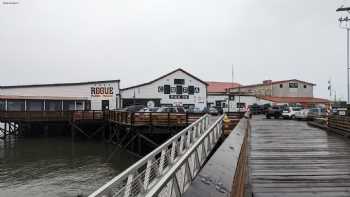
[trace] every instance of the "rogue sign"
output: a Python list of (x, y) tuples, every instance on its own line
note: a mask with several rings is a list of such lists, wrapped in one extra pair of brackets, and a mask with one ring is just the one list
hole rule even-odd
[(113, 93), (113, 87), (91, 87), (91, 96), (94, 97), (112, 97)]

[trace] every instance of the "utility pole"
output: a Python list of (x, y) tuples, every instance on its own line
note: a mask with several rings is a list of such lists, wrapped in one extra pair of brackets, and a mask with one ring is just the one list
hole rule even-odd
[[(347, 15), (346, 17), (341, 17), (338, 19), (340, 28), (342, 29), (346, 29), (347, 33), (347, 63), (346, 67), (347, 73), (347, 103), (350, 104), (350, 94), (349, 77), (349, 68), (350, 70), (349, 61), (349, 34), (350, 28), (349, 23), (350, 19)], [(350, 9), (350, 7), (343, 7), (339, 8), (335, 11), (340, 12), (345, 11), (349, 13)], [(345, 21), (345, 25), (344, 23)]]

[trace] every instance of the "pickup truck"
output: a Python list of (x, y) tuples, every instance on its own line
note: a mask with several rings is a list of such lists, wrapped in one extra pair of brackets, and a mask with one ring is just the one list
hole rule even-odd
[(268, 107), (266, 114), (266, 118), (269, 119), (272, 117), (276, 118), (274, 119), (279, 119), (281, 117), (283, 109), (283, 106), (273, 106), (269, 108)]

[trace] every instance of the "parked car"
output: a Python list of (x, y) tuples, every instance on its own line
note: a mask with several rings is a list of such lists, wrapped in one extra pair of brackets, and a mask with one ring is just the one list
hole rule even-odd
[(146, 107), (142, 105), (130, 105), (132, 106), (128, 106), (123, 109), (123, 111), (129, 112), (133, 112), (131, 113), (136, 112), (137, 112)]
[(158, 109), (157, 112), (161, 112), (176, 113), (185, 113), (185, 109), (182, 107), (162, 107)]
[(263, 114), (265, 113), (265, 109), (264, 105), (259, 105), (255, 103), (255, 104), (248, 106), (249, 110), (250, 110), (251, 114), (257, 115), (258, 114)]
[(317, 118), (325, 117), (326, 115), (326, 109), (322, 108), (314, 108), (310, 109), (310, 110), (308, 114), (308, 117), (307, 118), (311, 120)]
[(296, 112), (295, 114), (295, 118), (298, 120), (306, 120), (308, 119), (308, 115), (310, 111), (310, 109), (303, 109), (301, 110)]
[(296, 117), (296, 112), (300, 111), (303, 109), (300, 107), (287, 107), (285, 108), (284, 108), (282, 113), (282, 117), (286, 119), (295, 119)]
[(276, 119), (280, 118), (282, 114), (283, 108), (283, 106), (273, 106), (269, 108), (268, 108), (266, 112), (266, 118), (269, 119), (272, 117), (274, 117)]
[(214, 106), (214, 107), (218, 112), (219, 114), (223, 114), (224, 113), (223, 108), (218, 106)]
[(199, 108), (190, 108), (185, 112), (192, 113), (203, 113), (201, 109)]
[(157, 112), (159, 109), (159, 107), (154, 107), (150, 108), (146, 107), (141, 109), (137, 112)]
[(213, 107), (212, 106), (209, 110), (209, 114), (212, 115), (218, 115), (219, 113), (217, 109)]

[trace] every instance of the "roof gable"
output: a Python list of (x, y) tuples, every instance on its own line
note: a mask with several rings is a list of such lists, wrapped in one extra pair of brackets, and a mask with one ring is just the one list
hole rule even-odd
[(208, 83), (202, 80), (186, 71), (180, 68), (177, 69), (172, 71), (153, 80), (148, 82), (133, 86), (131, 86), (126, 88), (120, 89), (122, 90), (126, 90), (139, 87), (151, 84), (159, 80), (169, 76), (179, 71), (182, 72), (187, 75), (193, 78), (206, 85), (207, 87), (208, 85)]

